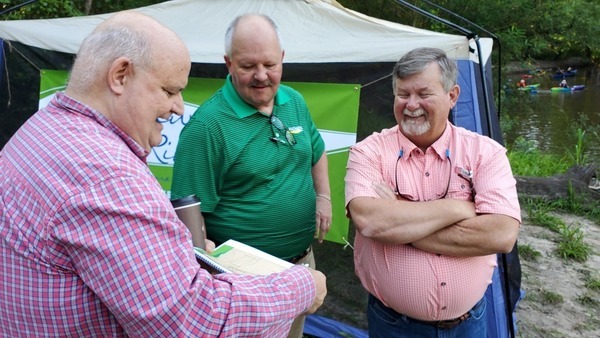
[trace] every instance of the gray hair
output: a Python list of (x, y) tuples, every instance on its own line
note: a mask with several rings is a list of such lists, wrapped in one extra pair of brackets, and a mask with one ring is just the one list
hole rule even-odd
[(448, 58), (443, 50), (436, 48), (431, 48), (423, 47), (414, 49), (403, 56), (395, 65), (393, 69), (393, 89), (395, 94), (397, 80), (407, 78), (415, 74), (421, 73), (430, 63), (435, 62), (438, 64), (441, 72), (441, 83), (444, 90), (448, 92), (456, 85), (457, 81), (458, 69), (455, 61)]
[(102, 29), (98, 29), (84, 39), (77, 54), (70, 74), (68, 84), (79, 90), (86, 90), (90, 88), (98, 78), (99, 75), (106, 71), (110, 64), (119, 57), (127, 57), (138, 67), (145, 69), (151, 66), (152, 60), (152, 46), (149, 35), (138, 29), (128, 26), (113, 25)]
[(252, 16), (256, 16), (261, 18), (265, 20), (272, 27), (276, 34), (279, 42), (280, 47), (283, 51), (283, 41), (277, 25), (271, 18), (264, 14), (248, 13), (249, 14), (244, 14), (237, 17), (232, 21), (226, 31), (225, 38), (225, 52), (227, 56), (231, 57), (233, 36), (238, 25), (241, 20), (248, 17)]

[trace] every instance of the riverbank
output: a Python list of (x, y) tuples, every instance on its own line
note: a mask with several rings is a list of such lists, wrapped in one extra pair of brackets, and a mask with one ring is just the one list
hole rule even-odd
[(585, 262), (563, 259), (557, 254), (558, 244), (558, 234), (545, 227), (531, 224), (526, 221), (522, 224), (518, 242), (520, 247), (524, 246), (540, 254), (530, 256), (523, 253), (520, 254), (522, 270), (522, 288), (525, 292), (524, 298), (519, 302), (516, 313), (517, 317), (518, 338), (561, 338), (600, 337), (600, 276), (600, 225), (578, 216), (556, 214), (567, 225), (581, 228), (584, 242), (592, 248), (592, 252)]
[(540, 60), (518, 61), (509, 62), (509, 63), (505, 65), (503, 70), (508, 74), (528, 74), (528, 72), (537, 69), (550, 71), (560, 69), (566, 69), (569, 67), (575, 68), (592, 66), (594, 64), (589, 59), (580, 57), (572, 57), (562, 60)]

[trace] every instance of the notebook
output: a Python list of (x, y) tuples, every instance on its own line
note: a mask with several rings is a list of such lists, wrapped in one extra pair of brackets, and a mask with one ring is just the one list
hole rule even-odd
[(283, 271), (293, 266), (293, 264), (262, 251), (246, 244), (230, 239), (217, 247), (213, 252), (209, 253), (200, 248), (194, 248), (196, 258), (204, 267), (208, 267), (209, 271), (217, 273), (230, 273), (256, 275), (266, 275)]

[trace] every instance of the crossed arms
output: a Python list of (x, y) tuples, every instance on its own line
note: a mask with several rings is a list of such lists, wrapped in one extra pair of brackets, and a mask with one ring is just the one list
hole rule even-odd
[(454, 256), (478, 256), (511, 251), (516, 241), (520, 225), (519, 221), (509, 216), (498, 214), (476, 214), (474, 202), (451, 199), (444, 199), (422, 202), (408, 201), (396, 196), (391, 188), (382, 183), (373, 186), (380, 198), (364, 197), (356, 197), (348, 203), (348, 212), (358, 232), (362, 235), (373, 240), (389, 244), (409, 244), (428, 252)]

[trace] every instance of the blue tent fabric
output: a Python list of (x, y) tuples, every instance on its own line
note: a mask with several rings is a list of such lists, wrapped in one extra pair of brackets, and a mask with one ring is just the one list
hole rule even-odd
[(458, 84), (461, 91), (456, 105), (452, 112), (452, 122), (456, 125), (480, 134), (483, 134), (480, 112), (480, 104), (477, 91), (473, 84), (477, 83), (477, 79), (475, 77), (474, 63), (467, 60), (459, 60), (457, 63), (459, 72), (458, 77)]
[(332, 319), (318, 315), (313, 314), (307, 316), (306, 319), (304, 329), (304, 334), (320, 338), (367, 338), (368, 334), (366, 330), (361, 330)]

